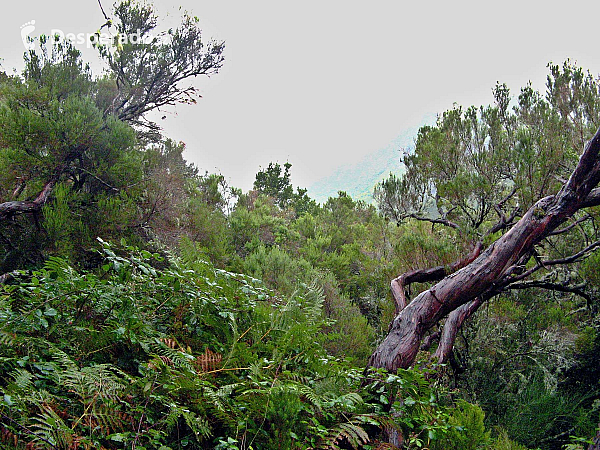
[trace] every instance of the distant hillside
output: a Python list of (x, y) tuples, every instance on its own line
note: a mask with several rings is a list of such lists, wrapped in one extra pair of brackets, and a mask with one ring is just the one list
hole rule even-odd
[(389, 173), (404, 174), (405, 168), (401, 162), (402, 150), (414, 147), (414, 140), (420, 127), (425, 124), (429, 124), (435, 121), (435, 116), (427, 116), (422, 120), (420, 125), (406, 129), (386, 146), (367, 155), (356, 164), (341, 166), (332, 174), (317, 181), (308, 187), (308, 194), (318, 202), (323, 204), (328, 198), (337, 196), (338, 191), (345, 191), (354, 199), (372, 203), (373, 199), (372, 195), (374, 186), (380, 181), (388, 177)]

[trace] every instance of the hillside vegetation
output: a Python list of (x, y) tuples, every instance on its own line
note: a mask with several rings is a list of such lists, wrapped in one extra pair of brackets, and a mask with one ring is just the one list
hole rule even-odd
[[(158, 41), (97, 47), (108, 68), (104, 76), (94, 76), (70, 43), (43, 37), (26, 57), (26, 70), (20, 75), (0, 74), (0, 446), (11, 449), (423, 449), (452, 450), (593, 449), (600, 420), (599, 254), (597, 181), (591, 180), (581, 207), (523, 256), (507, 275), (513, 284), (496, 284), (463, 316), (446, 315), (424, 332), (409, 368), (375, 368), (375, 349), (390, 340), (401, 314), (435, 283), (467, 265), (464, 255), (485, 254), (525, 216), (543, 221), (547, 211), (534, 209), (540, 200), (558, 196), (600, 123), (600, 81), (572, 63), (549, 67), (548, 92), (539, 93), (526, 86), (515, 100), (504, 85), (495, 86), (496, 104), (480, 108), (456, 108), (441, 114), (435, 124), (422, 127), (402, 160), (405, 170), (395, 170), (401, 155), (382, 152), (368, 172), (384, 174), (374, 189), (375, 205), (349, 195), (340, 183), (336, 194), (318, 202), (290, 181), (292, 165), (273, 163), (256, 174), (255, 188), (245, 193), (227, 184), (222, 174), (202, 174), (182, 157), (186, 146), (166, 137), (146, 115), (162, 106), (199, 100), (188, 79), (218, 72), (224, 62), (225, 43), (203, 40), (195, 18), (184, 15), (180, 26)], [(127, 1), (117, 5), (107, 26), (122, 34), (140, 27), (149, 35), (160, 30), (150, 6)]]

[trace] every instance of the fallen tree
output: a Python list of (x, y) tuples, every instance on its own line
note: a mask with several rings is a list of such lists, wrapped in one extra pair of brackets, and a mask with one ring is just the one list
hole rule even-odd
[[(407, 172), (403, 179), (393, 177), (380, 184), (376, 193), (382, 212), (393, 220), (415, 219), (431, 222), (432, 226), (444, 226), (455, 234), (457, 242), (470, 243), (471, 253), (452, 264), (408, 271), (393, 280), (390, 286), (397, 310), (387, 335), (369, 359), (368, 366), (395, 370), (412, 366), (420, 348), (428, 348), (434, 339), (440, 339), (434, 357), (440, 362), (446, 362), (451, 354), (457, 332), (463, 324), (487, 300), (510, 289), (542, 288), (578, 295), (590, 301), (584, 284), (538, 276), (545, 270), (569, 265), (584, 259), (600, 245), (596, 227), (585, 237), (584, 244), (571, 254), (558, 257), (540, 256), (540, 249), (553, 247), (550, 239), (558, 239), (587, 221), (594, 223), (594, 214), (583, 213), (585, 209), (600, 205), (600, 129), (585, 145), (578, 162), (565, 182), (563, 175), (569, 164), (569, 157), (592, 126), (598, 127), (597, 108), (584, 108), (584, 102), (599, 103), (597, 80), (566, 64), (562, 70), (552, 66), (547, 101), (530, 89), (523, 90), (514, 114), (508, 112), (508, 90), (502, 86), (495, 87), (497, 106), (463, 111), (458, 108), (444, 114), (435, 127), (423, 127), (419, 133), (415, 152), (405, 157)], [(436, 283), (409, 301), (405, 292), (411, 283)], [(441, 332), (427, 334), (446, 317)]]
[(369, 366), (382, 367), (392, 371), (411, 366), (414, 361), (425, 333), (447, 315), (451, 314), (441, 339), (437, 356), (444, 362), (452, 345), (457, 329), (479, 306), (483, 301), (501, 292), (512, 284), (519, 282), (543, 267), (575, 261), (600, 245), (598, 240), (567, 259), (559, 261), (540, 261), (532, 268), (522, 272), (525, 263), (531, 258), (536, 245), (553, 232), (576, 212), (585, 207), (600, 205), (600, 189), (596, 188), (600, 180), (600, 129), (586, 147), (575, 170), (568, 181), (556, 195), (544, 197), (533, 205), (509, 231), (491, 245), (469, 264), (445, 277), (431, 288), (421, 293), (400, 312), (393, 321), (389, 334), (369, 359)]

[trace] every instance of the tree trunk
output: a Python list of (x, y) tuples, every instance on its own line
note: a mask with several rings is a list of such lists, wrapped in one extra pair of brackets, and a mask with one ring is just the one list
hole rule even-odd
[(470, 263), (479, 255), (482, 249), (482, 242), (477, 242), (469, 255), (462, 259), (453, 263), (449, 267), (445, 266), (440, 266), (428, 269), (420, 269), (409, 271), (391, 281), (391, 289), (394, 300), (395, 300), (396, 314), (399, 314), (406, 306), (408, 302), (405, 292), (406, 286), (413, 283), (422, 283), (441, 280), (446, 276), (456, 271)]
[(597, 192), (592, 190), (600, 180), (600, 161), (598, 157), (600, 149), (600, 129), (587, 144), (576, 168), (567, 182), (556, 195), (543, 198), (534, 204), (512, 228), (492, 244), (473, 261), (461, 269), (443, 279), (429, 289), (421, 293), (396, 316), (391, 325), (389, 333), (369, 359), (369, 366), (382, 367), (394, 372), (399, 368), (409, 368), (414, 361), (425, 333), (447, 315), (461, 306), (479, 297), (489, 299), (510, 283), (519, 262), (533, 251), (535, 246), (582, 207), (597, 204)]
[(0, 221), (13, 217), (14, 215), (28, 213), (35, 213), (39, 212), (48, 199), (56, 183), (56, 180), (50, 180), (44, 187), (34, 201), (9, 201), (0, 204)]

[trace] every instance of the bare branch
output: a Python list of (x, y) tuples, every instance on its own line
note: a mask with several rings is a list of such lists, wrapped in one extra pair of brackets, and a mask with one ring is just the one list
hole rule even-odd
[(600, 246), (600, 240), (598, 240), (573, 255), (563, 258), (551, 260), (539, 261), (537, 265), (518, 275), (512, 278), (507, 277), (511, 274), (507, 274), (507, 275), (501, 284), (505, 286), (522, 280), (528, 277), (540, 269), (558, 265), (573, 263), (585, 257), (596, 248)]
[(102, 184), (106, 187), (110, 189), (118, 192), (119, 188), (114, 187), (89, 171), (83, 168), (79, 167), (76, 169), (92, 177)]
[(540, 288), (555, 291), (575, 294), (585, 299), (589, 305), (592, 301), (591, 296), (584, 291), (585, 283), (582, 283), (575, 285), (564, 284), (541, 280), (534, 280), (530, 281), (510, 284), (504, 288), (507, 289), (521, 289)]
[(552, 231), (554, 232), (549, 233), (549, 236), (552, 236), (562, 234), (569, 231), (573, 228), (579, 224), (593, 218), (588, 214), (586, 214), (586, 215), (581, 218), (580, 218), (571, 224), (570, 225), (558, 230)]
[(460, 229), (459, 225), (449, 220), (443, 218), (439, 218), (435, 219), (423, 217), (413, 213), (414, 214), (409, 214), (407, 217), (413, 218), (417, 220), (422, 221), (429, 222), (435, 224), (440, 224), (457, 230), (461, 230)]
[(446, 362), (452, 350), (458, 331), (466, 320), (474, 314), (484, 301), (480, 296), (469, 302), (464, 304), (450, 313), (444, 324), (438, 347), (433, 357), (437, 359), (438, 363), (442, 364)]
[(420, 283), (438, 281), (442, 279), (446, 276), (455, 272), (473, 261), (481, 252), (483, 245), (480, 240), (475, 245), (471, 252), (464, 258), (455, 262), (448, 266), (439, 266), (427, 269), (419, 269), (407, 272), (391, 281), (391, 289), (393, 297), (395, 301), (396, 311), (398, 315), (406, 306), (408, 302), (405, 292), (406, 287), (413, 283)]
[(104, 17), (109, 23), (110, 19), (105, 12), (105, 11), (102, 5), (101, 0), (98, 0), (98, 3), (102, 13)]
[(39, 212), (48, 199), (56, 183), (56, 180), (52, 180), (45, 185), (43, 189), (33, 201), (9, 201), (0, 204), (0, 221), (10, 218), (18, 214), (31, 213), (35, 213)]

